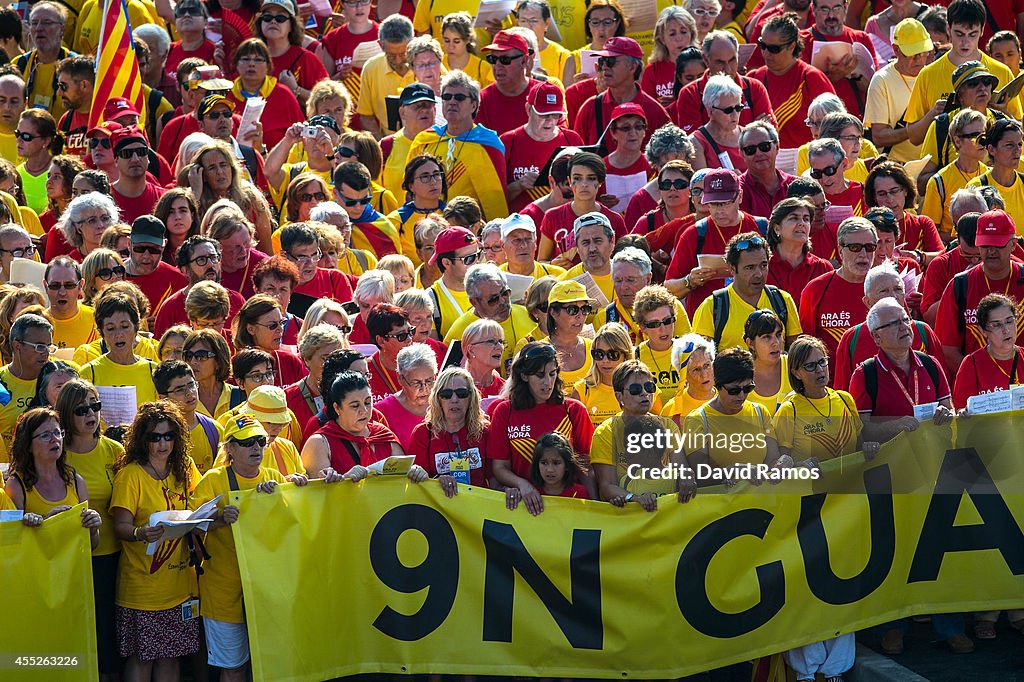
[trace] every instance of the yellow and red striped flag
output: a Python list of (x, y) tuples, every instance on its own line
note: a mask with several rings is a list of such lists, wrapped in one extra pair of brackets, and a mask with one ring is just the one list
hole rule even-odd
[(104, 0), (104, 10), (96, 56), (96, 78), (91, 109), (89, 115), (89, 129), (100, 123), (105, 104), (112, 98), (123, 97), (132, 102), (137, 112), (141, 111), (143, 103), (142, 79), (137, 57), (125, 0)]

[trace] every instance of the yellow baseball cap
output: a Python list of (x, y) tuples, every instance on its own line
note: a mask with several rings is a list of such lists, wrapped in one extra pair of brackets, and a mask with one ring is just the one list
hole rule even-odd
[(266, 438), (268, 434), (258, 420), (252, 414), (239, 414), (230, 418), (225, 426), (224, 437), (225, 441), (229, 439), (233, 439), (239, 441), (243, 441), (256, 436), (262, 436)]
[(912, 56), (933, 50), (934, 46), (927, 30), (921, 22), (913, 18), (907, 18), (899, 22), (894, 29), (892, 43), (898, 46), (903, 54), (907, 56)]
[(585, 286), (576, 280), (558, 281), (551, 289), (549, 293), (548, 300), (549, 305), (555, 303), (595, 302), (588, 294)]

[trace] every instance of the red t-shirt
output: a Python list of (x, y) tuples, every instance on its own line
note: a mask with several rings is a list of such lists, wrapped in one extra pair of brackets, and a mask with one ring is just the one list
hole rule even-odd
[[(807, 63), (797, 60), (789, 70), (780, 76), (772, 73), (764, 66), (748, 71), (748, 77), (765, 85), (777, 122), (781, 148), (796, 148), (814, 139), (805, 122), (809, 105), (817, 96), (827, 93), (836, 93), (832, 83), (824, 73)], [(755, 50), (755, 56), (759, 56), (760, 50)]]
[(774, 206), (787, 197), (787, 188), (797, 177), (776, 169), (776, 173), (779, 183), (774, 193), (769, 195), (768, 191), (748, 170), (740, 176), (740, 185), (742, 192), (740, 206), (741, 210), (756, 216), (767, 218), (771, 215)]
[[(812, 253), (828, 260), (838, 260), (838, 246), (837, 235), (838, 223), (826, 222), (823, 228), (812, 234)], [(834, 206), (849, 206), (853, 208), (853, 215), (862, 216), (866, 211), (863, 195), (863, 184), (853, 181), (848, 181), (848, 186), (843, 192), (836, 194), (826, 194), (827, 198)]]
[(287, 350), (279, 349), (270, 353), (274, 359), (275, 371), (276, 376), (275, 381), (275, 385), (281, 387), (282, 389), (303, 379), (308, 375), (308, 370), (298, 355)]
[[(85, 158), (89, 151), (88, 141), (85, 136), (88, 129), (88, 113), (81, 113), (75, 110), (64, 112), (58, 124), (58, 128), (65, 136), (64, 149), (62, 153)], [(67, 118), (70, 117), (70, 124)]]
[(953, 276), (973, 266), (963, 257), (958, 247), (950, 251), (942, 253), (931, 261), (925, 271), (921, 287), (922, 297), (921, 310), (925, 311), (940, 300), (944, 290)]
[[(340, 71), (345, 66), (351, 64), (354, 51), (358, 45), (364, 42), (375, 42), (378, 38), (379, 24), (371, 20), (371, 29), (359, 35), (351, 33), (347, 23), (337, 28), (333, 29), (324, 36), (321, 43), (327, 53), (334, 61), (336, 70)], [(352, 75), (342, 81), (349, 91), (353, 101), (358, 101), (362, 69), (353, 67)]]
[(500, 135), (525, 125), (528, 117), (526, 109), (528, 96), (533, 89), (541, 85), (541, 81), (530, 78), (527, 86), (520, 94), (513, 96), (507, 96), (498, 89), (497, 83), (492, 83), (483, 88), (480, 94), (479, 110), (475, 119), (477, 123), (493, 130)]
[(675, 66), (672, 61), (658, 61), (646, 65), (641, 75), (640, 82), (640, 89), (655, 99), (660, 101), (664, 98), (672, 98), (674, 90)]
[(147, 182), (142, 193), (136, 197), (127, 197), (121, 194), (115, 187), (111, 186), (111, 194), (121, 212), (121, 221), (130, 225), (139, 216), (153, 213), (156, 202), (167, 191), (156, 184)]
[(384, 400), (387, 396), (392, 395), (403, 389), (399, 380), (398, 373), (388, 368), (381, 362), (378, 350), (366, 361), (371, 374), (369, 382), (373, 403), (376, 404)]
[(909, 374), (904, 373), (900, 368), (893, 365), (883, 351), (875, 355), (878, 377), (877, 394), (874, 406), (866, 388), (863, 366), (858, 366), (854, 372), (850, 384), (850, 393), (861, 413), (870, 414), (875, 417), (894, 417), (913, 416), (913, 406), (938, 401), (950, 397), (948, 382), (941, 364), (937, 361), (939, 385), (935, 386), (926, 368), (915, 354), (911, 353), (911, 369)]
[[(596, 144), (600, 136), (610, 121), (613, 109), (619, 104), (612, 99), (611, 92), (607, 90), (594, 98), (587, 99), (577, 113), (573, 128), (583, 139), (586, 144)], [(667, 111), (658, 101), (637, 87), (637, 92), (631, 101), (643, 108), (647, 122), (647, 126), (644, 142), (645, 147), (654, 131), (670, 121)], [(614, 151), (617, 145), (610, 135), (605, 135), (604, 142), (607, 152)], [(600, 130), (597, 125), (596, 110), (599, 101), (602, 113)]]
[(490, 409), (491, 426), (488, 432), (486, 455), (487, 459), (511, 460), (512, 472), (526, 480), (530, 480), (530, 466), (537, 441), (543, 435), (557, 431), (569, 439), (576, 453), (588, 460), (594, 428), (585, 406), (577, 400), (566, 398), (562, 404), (543, 403), (524, 410), (513, 409), (508, 399), (498, 400)]
[(575, 129), (575, 123), (576, 117), (582, 106), (586, 101), (598, 94), (594, 78), (590, 77), (568, 86), (565, 91), (565, 99), (567, 111), (567, 122), (570, 127)]
[(446, 473), (460, 479), (466, 472), (450, 472), (451, 459), (469, 459), (469, 480), (463, 482), (486, 489), (487, 483), (484, 464), (487, 438), (486, 432), (477, 440), (471, 440), (465, 427), (454, 433), (444, 432), (434, 435), (426, 424), (420, 423), (412, 429), (407, 454), (415, 455), (415, 463), (424, 468), (433, 479)]
[[(591, 499), (589, 493), (583, 485), (579, 483), (573, 483), (573, 484), (565, 488), (559, 496), (562, 497), (582, 499), (588, 500)], [(542, 488), (537, 489), (542, 491)]]
[[(835, 355), (835, 371), (832, 377), (832, 386), (839, 390), (848, 390), (853, 372), (862, 362), (878, 354), (878, 348), (864, 322), (848, 329), (843, 335)], [(945, 365), (942, 361), (941, 343), (932, 328), (923, 322), (915, 321), (912, 327), (913, 338), (911, 349), (926, 353), (939, 361), (940, 366)], [(851, 347), (855, 333), (857, 340), (851, 357)], [(925, 336), (921, 337), (921, 327), (923, 327)]]
[(803, 290), (810, 281), (833, 270), (833, 266), (829, 261), (808, 252), (803, 259), (795, 268), (787, 261), (781, 258), (777, 253), (773, 253), (769, 263), (767, 283), (776, 286), (790, 294), (795, 301), (799, 301)]
[(966, 408), (968, 399), (973, 396), (1008, 389), (1010, 385), (1019, 383), (1019, 378), (1024, 369), (1024, 350), (1017, 346), (1015, 358), (1003, 361), (995, 359), (986, 348), (976, 350), (965, 358), (956, 375), (953, 392), (953, 404), (956, 409)]
[(355, 437), (345, 433), (334, 420), (326, 422), (317, 432), (327, 439), (330, 449), (330, 466), (339, 473), (345, 473), (357, 464), (348, 447), (343, 441), (349, 441), (359, 453), (359, 464), (366, 467), (391, 455), (392, 443), (397, 443), (397, 439), (387, 426), (373, 421), (368, 423), (369, 438)]
[(165, 300), (188, 285), (188, 279), (176, 268), (160, 260), (154, 271), (148, 275), (140, 276), (128, 274), (127, 279), (140, 288), (150, 302), (151, 315), (158, 310)]
[(632, 230), (631, 234), (645, 235), (656, 232), (657, 230), (665, 225), (665, 216), (663, 211), (657, 208), (654, 208), (644, 214), (636, 221)]
[(254, 284), (252, 278), (252, 274), (258, 264), (270, 256), (254, 248), (250, 250), (248, 264), (246, 268), (233, 272), (222, 271), (221, 284), (230, 290), (237, 291), (241, 293), (243, 297), (249, 298), (255, 294)]
[[(627, 225), (631, 224), (636, 226), (641, 219), (648, 213), (658, 208), (658, 201), (651, 194), (645, 186), (636, 191), (630, 199), (625, 209), (624, 218)], [(638, 232), (634, 226), (633, 233), (646, 234), (646, 230), (643, 232)]]
[(272, 58), (271, 75), (279, 79), (281, 71), (291, 71), (300, 87), (304, 89), (311, 89), (319, 82), (328, 78), (327, 72), (319, 58), (311, 52), (298, 45), (292, 45), (286, 52), (279, 56)]
[(672, 220), (666, 223), (652, 232), (646, 234), (646, 238), (652, 253), (661, 250), (668, 252), (671, 255), (679, 239), (679, 235), (687, 228), (695, 224), (696, 220), (696, 214), (690, 214), (681, 218)]
[[(154, 323), (152, 330), (155, 338), (160, 339), (165, 331), (176, 324), (189, 324), (185, 304), (187, 293), (185, 288), (177, 291), (167, 298), (156, 311)], [(246, 300), (239, 292), (229, 289), (229, 314), (224, 326), (230, 328), (231, 322)]]
[[(832, 42), (858, 43), (864, 46), (874, 62), (876, 70), (878, 65), (873, 43), (867, 33), (844, 26), (839, 36), (824, 35), (815, 26), (801, 33), (805, 46), (800, 59), (808, 64), (812, 63), (813, 48), (815, 41)], [(850, 79), (844, 78), (833, 84), (836, 93), (844, 103), (848, 112), (859, 118), (863, 118), (864, 108), (863, 101), (866, 94), (859, 91)]]
[(350, 281), (344, 274), (337, 270), (330, 270), (318, 267), (312, 280), (295, 288), (294, 293), (304, 294), (315, 299), (326, 298), (339, 302), (347, 302), (352, 300), (353, 292)]
[(900, 225), (901, 241), (906, 244), (906, 249), (911, 251), (918, 249), (931, 253), (944, 250), (944, 246), (934, 221), (928, 216), (905, 212)]
[[(687, 84), (682, 88), (676, 101), (675, 123), (688, 133), (692, 133), (709, 121), (710, 113), (703, 103), (703, 94), (710, 74), (706, 73), (700, 78)], [(775, 121), (770, 98), (765, 87), (761, 82), (745, 76), (738, 76), (734, 81), (741, 87), (744, 109), (740, 114), (739, 125), (744, 126), (763, 116), (767, 120), (774, 125)]]
[[(500, 140), (505, 147), (506, 176), (509, 183), (520, 180), (527, 173), (539, 173), (559, 147), (583, 145), (582, 140), (574, 130), (561, 129), (551, 141), (539, 142), (530, 137), (524, 125), (500, 135)], [(509, 203), (509, 212), (518, 212), (527, 205), (544, 197), (551, 189), (542, 183), (547, 183), (547, 178), (538, 178), (536, 187), (521, 193)]]
[[(575, 245), (573, 234), (573, 225), (578, 216), (574, 213), (571, 201), (551, 209), (545, 213), (540, 227), (541, 236), (546, 236), (555, 243), (552, 258)], [(625, 235), (627, 231), (622, 215), (598, 203), (598, 210), (608, 218), (617, 239)]]
[(192, 51), (185, 50), (182, 46), (181, 40), (171, 44), (165, 64), (165, 73), (172, 78), (177, 78), (177, 68), (184, 59), (190, 57), (198, 57), (208, 64), (215, 64), (214, 57), (215, 44), (208, 39), (204, 39), (199, 49)]
[(804, 333), (821, 339), (829, 350), (830, 362), (830, 373), (834, 375), (836, 352), (840, 341), (846, 330), (855, 325), (865, 321), (868, 310), (863, 303), (864, 289), (862, 282), (850, 282), (844, 279), (835, 272), (830, 272), (811, 280), (806, 286), (800, 296), (799, 313), (800, 322)]
[(301, 443), (295, 443), (300, 450), (307, 440), (317, 429), (307, 430), (310, 420), (314, 418), (315, 414), (314, 410), (308, 404), (302, 393), (302, 385), (305, 380), (287, 386), (284, 390), (288, 408), (295, 414), (297, 423), (303, 425), (302, 438)]
[[(518, 212), (528, 216), (534, 220), (534, 224), (539, 226), (543, 223), (544, 212), (536, 202), (532, 202), (519, 210)], [(538, 241), (538, 247), (539, 245), (539, 239)]]
[[(966, 325), (966, 334), (961, 332), (960, 322), (953, 289), (955, 277), (947, 285), (940, 300), (935, 323), (936, 332), (943, 345), (958, 348), (966, 355), (986, 346), (986, 342), (976, 322), (978, 302), (988, 293), (1004, 293), (1018, 302), (1018, 312), (1024, 297), (1024, 284), (1021, 263), (1011, 260), (1010, 265), (1011, 271), (1008, 278), (999, 280), (989, 280), (980, 264), (967, 271), (966, 309), (962, 313), (963, 321)], [(1024, 317), (1020, 317), (1018, 324), (1018, 346), (1024, 341), (1024, 334), (1021, 330), (1021, 326), (1024, 322)]]

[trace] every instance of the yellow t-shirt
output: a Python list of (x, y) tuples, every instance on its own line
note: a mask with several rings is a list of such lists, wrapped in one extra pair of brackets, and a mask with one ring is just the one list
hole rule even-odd
[(0, 130), (0, 157), (8, 160), (16, 166), (24, 162), (24, 159), (18, 156), (17, 150), (16, 139), (13, 133), (6, 133)]
[[(156, 611), (170, 609), (180, 604), (196, 593), (195, 574), (189, 565), (187, 545), (181, 538), (159, 543), (154, 555), (146, 555), (147, 542), (123, 542), (119, 567), (116, 604), (123, 607), (146, 611)], [(163, 481), (156, 480), (138, 463), (132, 462), (119, 471), (114, 478), (110, 509), (120, 508), (132, 513), (135, 527), (148, 525), (151, 514), (158, 511), (191, 509), (197, 506), (194, 491), (201, 477), (190, 457), (186, 457), (189, 490), (171, 474)]]
[[(74, 41), (73, 49), (80, 54), (94, 54), (99, 42), (101, 24), (103, 16), (102, 7), (96, 0), (86, 0), (82, 5), (82, 9), (79, 17), (77, 34)], [(128, 0), (127, 4), (129, 20), (132, 27), (136, 27), (148, 23), (163, 25), (163, 20), (158, 17), (154, 6), (141, 0)], [(66, 36), (76, 35), (67, 31)]]
[[(613, 282), (611, 272), (605, 275), (596, 275), (591, 272), (591, 275), (602, 292), (609, 301), (614, 300), (615, 296)], [(585, 271), (582, 263), (571, 268), (558, 278), (564, 281), (583, 275)]]
[(153, 361), (145, 358), (138, 359), (133, 365), (120, 365), (111, 361), (108, 355), (103, 355), (82, 367), (80, 376), (89, 381), (100, 390), (101, 400), (103, 396), (102, 387), (134, 388), (136, 406), (141, 407), (144, 403), (154, 401), (159, 398), (152, 379), (152, 373), (156, 365)]
[[(378, 260), (371, 251), (347, 248), (344, 256), (337, 259), (337, 269), (342, 272), (348, 274), (358, 277), (368, 270), (376, 269)], [(359, 258), (365, 259), (366, 267), (364, 268)]]
[[(534, 269), (530, 276), (534, 279), (538, 279), (544, 276), (552, 276), (559, 279), (566, 271), (564, 268), (547, 263), (543, 263), (538, 261), (534, 261)], [(504, 263), (499, 266), (499, 269), (505, 272), (509, 272), (507, 263)]]
[[(190, 429), (189, 436), (191, 444), (190, 454), (195, 462), (200, 473), (204, 474), (213, 467), (216, 454), (211, 446), (210, 441), (202, 424), (197, 420), (196, 425)], [(217, 442), (220, 443), (223, 439), (223, 426), (214, 420), (213, 424), (217, 433)]]
[[(627, 310), (617, 304), (617, 312), (620, 319), (616, 320), (626, 328), (635, 344), (643, 341), (646, 337), (643, 330), (633, 318), (631, 310)], [(675, 314), (676, 320), (674, 330), (674, 336), (679, 337), (691, 331), (690, 321), (682, 302), (678, 300), (675, 303)], [(600, 330), (602, 326), (608, 322), (608, 313), (607, 306), (599, 309), (593, 319), (594, 330)]]
[[(36, 486), (24, 492), (25, 499), (23, 512), (37, 514), (44, 517), (48, 516), (54, 508), (65, 505), (69, 506), (73, 506), (77, 504), (81, 501), (74, 480), (72, 483), (65, 486), (65, 494), (62, 499), (54, 501), (44, 498)], [(7, 485), (8, 491), (13, 483), (13, 479), (8, 481)]]
[[(73, 357), (73, 361), (80, 366), (84, 366), (103, 355), (102, 338), (96, 338), (87, 344), (76, 347)], [(141, 358), (152, 359), (155, 363), (160, 363), (158, 348), (159, 342), (151, 336), (140, 334), (136, 339), (134, 353)]]
[[(465, 0), (427, 0), (417, 4), (413, 22), (414, 28), (417, 33), (430, 33), (438, 42), (442, 42), (442, 25), (444, 17), (449, 14), (461, 11), (468, 12), (474, 21), (479, 3), (469, 2)], [(490, 41), (490, 36), (483, 28), (476, 29), (477, 45), (487, 45)]]
[(540, 51), (541, 66), (547, 75), (559, 79), (563, 79), (565, 66), (570, 59), (574, 59), (572, 52), (556, 42), (548, 40), (545, 48)]
[(201, 401), (197, 402), (196, 411), (214, 419), (220, 421), (221, 417), (230, 411), (231, 386), (226, 383), (222, 383), (222, 389), (220, 394), (213, 415)]
[(567, 370), (563, 368), (560, 372), (561, 378), (565, 387), (572, 387), (576, 382), (585, 378), (590, 372), (593, 365), (593, 359), (591, 355), (592, 342), (591, 338), (581, 337), (584, 344), (585, 361), (581, 367), (575, 370)]
[[(703, 433), (710, 436), (710, 442), (705, 441), (708, 447), (695, 448), (689, 452), (701, 449), (707, 450), (709, 464), (714, 467), (725, 467), (736, 464), (759, 464), (765, 461), (766, 449), (758, 446), (754, 439), (759, 433), (774, 439), (771, 417), (763, 407), (748, 400), (744, 402), (740, 412), (734, 415), (726, 415), (713, 408), (709, 402), (690, 413), (684, 420), (683, 432), (688, 443), (699, 443)], [(744, 448), (744, 439), (748, 446)]]
[[(952, 75), (956, 68), (947, 53), (922, 69), (915, 82), (906, 110), (905, 120), (911, 122), (921, 119), (940, 97), (952, 92)], [(1013, 79), (1012, 72), (1003, 64), (983, 53), (979, 56), (983, 66), (998, 79), (998, 88), (1002, 88)], [(1021, 100), (1019, 96), (1008, 103), (1007, 111), (1014, 118), (1020, 120), (1022, 116)]]
[(664, 407), (659, 414), (668, 417), (680, 417), (680, 422), (692, 412), (703, 405), (707, 401), (700, 401), (696, 399), (684, 389), (678, 392)]
[[(591, 464), (613, 465), (616, 469), (616, 477), (620, 486), (630, 492), (637, 494), (652, 492), (659, 495), (675, 492), (676, 481), (672, 479), (650, 479), (639, 477), (633, 478), (628, 475), (628, 467), (634, 460), (635, 455), (627, 454), (623, 420), (621, 411), (597, 427), (593, 436), (591, 450)], [(660, 422), (660, 430), (678, 435), (680, 430), (670, 418), (649, 414), (650, 419)], [(672, 450), (666, 450), (661, 459), (660, 465), (667, 464)]]
[[(503, 330), (506, 344), (500, 369), (500, 373), (503, 378), (507, 378), (515, 346), (530, 330), (536, 326), (525, 307), (520, 305), (512, 304), (509, 317), (500, 323)], [(461, 339), (463, 333), (469, 325), (480, 319), (472, 308), (457, 319), (450, 328), (443, 341), (446, 345), (450, 345), (453, 340)], [(463, 354), (467, 351), (464, 347)]]
[(387, 95), (397, 95), (405, 86), (415, 82), (415, 76), (411, 68), (402, 76), (388, 66), (385, 55), (381, 54), (371, 58), (364, 66), (361, 76), (361, 84), (358, 101), (357, 112), (360, 116), (374, 117), (380, 127), (386, 134), (394, 131), (388, 128), (386, 101)]
[(949, 208), (952, 196), (957, 191), (964, 188), (973, 179), (989, 171), (989, 167), (980, 163), (977, 172), (964, 174), (953, 162), (940, 170), (928, 180), (922, 206), (921, 214), (931, 217), (940, 232), (945, 231), (955, 235), (955, 228)]
[(444, 284), (443, 279), (437, 279), (428, 290), (436, 300), (441, 323), (438, 332), (439, 338), (446, 338), (450, 329), (461, 316), (472, 308), (468, 298), (468, 294), (464, 291), (451, 290)]
[(0, 511), (15, 510), (16, 506), (13, 501), (6, 493), (1, 487), (0, 490)]
[(650, 348), (649, 341), (645, 341), (637, 346), (636, 357), (642, 362), (654, 373), (659, 390), (659, 395), (663, 404), (671, 400), (677, 392), (680, 385), (680, 373), (673, 368), (671, 362), (672, 346), (662, 351), (655, 351)]
[[(468, 62), (465, 67), (461, 70), (479, 83), (481, 90), (488, 85), (494, 82), (493, 71), (492, 66), (479, 56), (470, 53)], [(442, 61), (444, 68), (450, 71), (452, 68), (449, 63), (447, 54), (445, 54)]]
[(372, 202), (375, 209), (379, 212), (388, 215), (397, 210), (400, 205), (395, 195), (375, 180), (371, 180)]
[(100, 514), (102, 521), (99, 544), (93, 551), (94, 556), (109, 555), (121, 550), (121, 541), (115, 536), (113, 520), (109, 512), (110, 501), (113, 489), (114, 473), (114, 464), (124, 455), (124, 449), (121, 444), (104, 436), (100, 436), (97, 446), (90, 453), (77, 453), (67, 450), (67, 461), (82, 477), (85, 482), (89, 497), (89, 506)]
[(774, 430), (780, 447), (790, 448), (794, 460), (802, 460), (812, 457), (823, 459), (839, 457), (857, 451), (858, 437), (863, 427), (862, 420), (851, 395), (847, 392), (828, 389), (826, 398), (811, 399), (797, 393), (781, 405), (774, 419)]
[[(206, 535), (205, 544), (211, 558), (204, 563), (204, 572), (200, 580), (202, 598), (200, 604), (201, 614), (205, 617), (228, 623), (245, 623), (242, 601), (242, 588), (234, 540), (230, 525), (210, 530)], [(225, 495), (218, 503), (218, 508), (222, 509), (230, 503), (229, 496), (231, 490), (227, 467), (215, 467), (205, 474), (196, 486), (194, 496), (197, 504), (202, 504), (220, 495)], [(261, 467), (256, 477), (248, 478), (235, 474), (239, 490), (252, 490), (262, 482), (273, 480), (284, 484), (284, 477), (275, 469)]]
[(80, 345), (88, 344), (100, 337), (96, 327), (92, 307), (79, 303), (77, 312), (72, 317), (64, 319), (53, 318), (54, 327), (53, 336), (53, 343), (60, 348), (68, 348), (77, 349)]
[(16, 377), (11, 373), (10, 364), (0, 368), (0, 380), (11, 395), (10, 400), (4, 405), (0, 405), (0, 436), (4, 444), (4, 463), (10, 460), (5, 456), (9, 453), (14, 429), (20, 415), (25, 412), (36, 391), (36, 380), (23, 380)]
[[(763, 290), (756, 308), (750, 305), (740, 297), (731, 284), (727, 289), (729, 300), (729, 315), (718, 346), (720, 350), (734, 347), (747, 348), (743, 336), (745, 325), (749, 315), (759, 309), (773, 309), (767, 292)], [(703, 299), (695, 313), (693, 323), (693, 331), (713, 340), (715, 330), (713, 312), (714, 296)], [(787, 316), (784, 335), (788, 337), (799, 336), (802, 331), (796, 306), (790, 294), (783, 290), (779, 290), (786, 304)]]
[(996, 189), (1004, 200), (1006, 206), (1005, 211), (1011, 216), (1015, 217), (1017, 225), (1017, 236), (1024, 235), (1024, 220), (1020, 219), (1024, 214), (1024, 176), (1020, 172), (1016, 172), (1012, 185), (1008, 187), (1002, 185), (994, 179), (990, 171), (971, 180), (967, 185), (973, 187), (990, 185)]
[[(940, 150), (939, 144), (936, 121), (932, 121), (927, 130), (925, 138), (920, 148), (918, 158), (922, 158), (926, 155), (930, 155), (930, 162), (941, 168), (953, 163), (958, 158), (958, 152), (953, 144), (951, 135), (949, 134), (950, 122), (955, 115), (961, 109), (957, 109), (950, 113), (946, 126), (947, 132)], [(987, 126), (995, 122), (995, 118), (990, 110), (986, 110)]]
[(414, 233), (416, 224), (427, 216), (424, 213), (416, 211), (411, 212), (407, 219), (403, 222), (399, 212), (396, 210), (387, 215), (388, 220), (395, 226), (398, 232), (401, 252), (401, 254), (411, 259), (415, 267), (422, 264), (415, 247), (415, 238)]
[(790, 382), (788, 368), (788, 355), (784, 352), (781, 356), (781, 384), (777, 393), (765, 397), (756, 391), (748, 395), (748, 400), (759, 403), (772, 415), (776, 413), (779, 407), (793, 391)]
[[(612, 386), (602, 383), (595, 386), (588, 386), (586, 378), (575, 382), (571, 388), (579, 397), (580, 402), (586, 406), (592, 422), (595, 427), (603, 423), (611, 417), (620, 412), (621, 408), (616, 397)], [(651, 414), (660, 414), (663, 409), (660, 393), (656, 393), (652, 402)]]
[[(406, 165), (409, 151), (413, 141), (406, 136), (402, 127), (393, 137), (391, 150), (382, 168), (381, 184), (397, 198), (401, 198), (407, 196), (403, 186)], [(402, 253), (413, 260), (418, 265), (419, 261), (414, 253), (405, 252), (405, 243), (403, 239)], [(398, 221), (393, 221), (396, 225)]]
[[(897, 70), (894, 61), (877, 71), (871, 80), (866, 94), (863, 119), (865, 126), (869, 128), (878, 123), (894, 128), (905, 112), (916, 77), (906, 77)], [(922, 157), (920, 147), (906, 140), (893, 146), (889, 155), (890, 159), (902, 163)]]

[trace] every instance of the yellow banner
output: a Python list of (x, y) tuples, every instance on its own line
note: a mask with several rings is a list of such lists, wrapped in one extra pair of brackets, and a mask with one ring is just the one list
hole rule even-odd
[(91, 554), (89, 534), (80, 524), (84, 504), (46, 520), (41, 528), (29, 528), (18, 522), (0, 522), (0, 581), (2, 585), (0, 632), (0, 679), (48, 682), (98, 680)]
[(927, 425), (894, 440), (869, 464), (858, 454), (825, 463), (823, 479), (703, 493), (686, 505), (664, 496), (657, 511), (546, 497), (544, 514), (532, 518), (524, 508), (507, 511), (502, 494), (462, 487), (456, 498), (446, 499), (435, 482), (412, 484), (403, 479), (373, 479), (357, 484), (286, 486), (275, 494), (232, 493), (242, 512), (233, 530), (238, 549), (256, 680), (315, 680), (369, 672), (636, 678), (677, 677), (765, 655), (910, 615), (1024, 607), (1024, 503), (1019, 438), (1024, 429), (1024, 414), (961, 419), (954, 430)]

